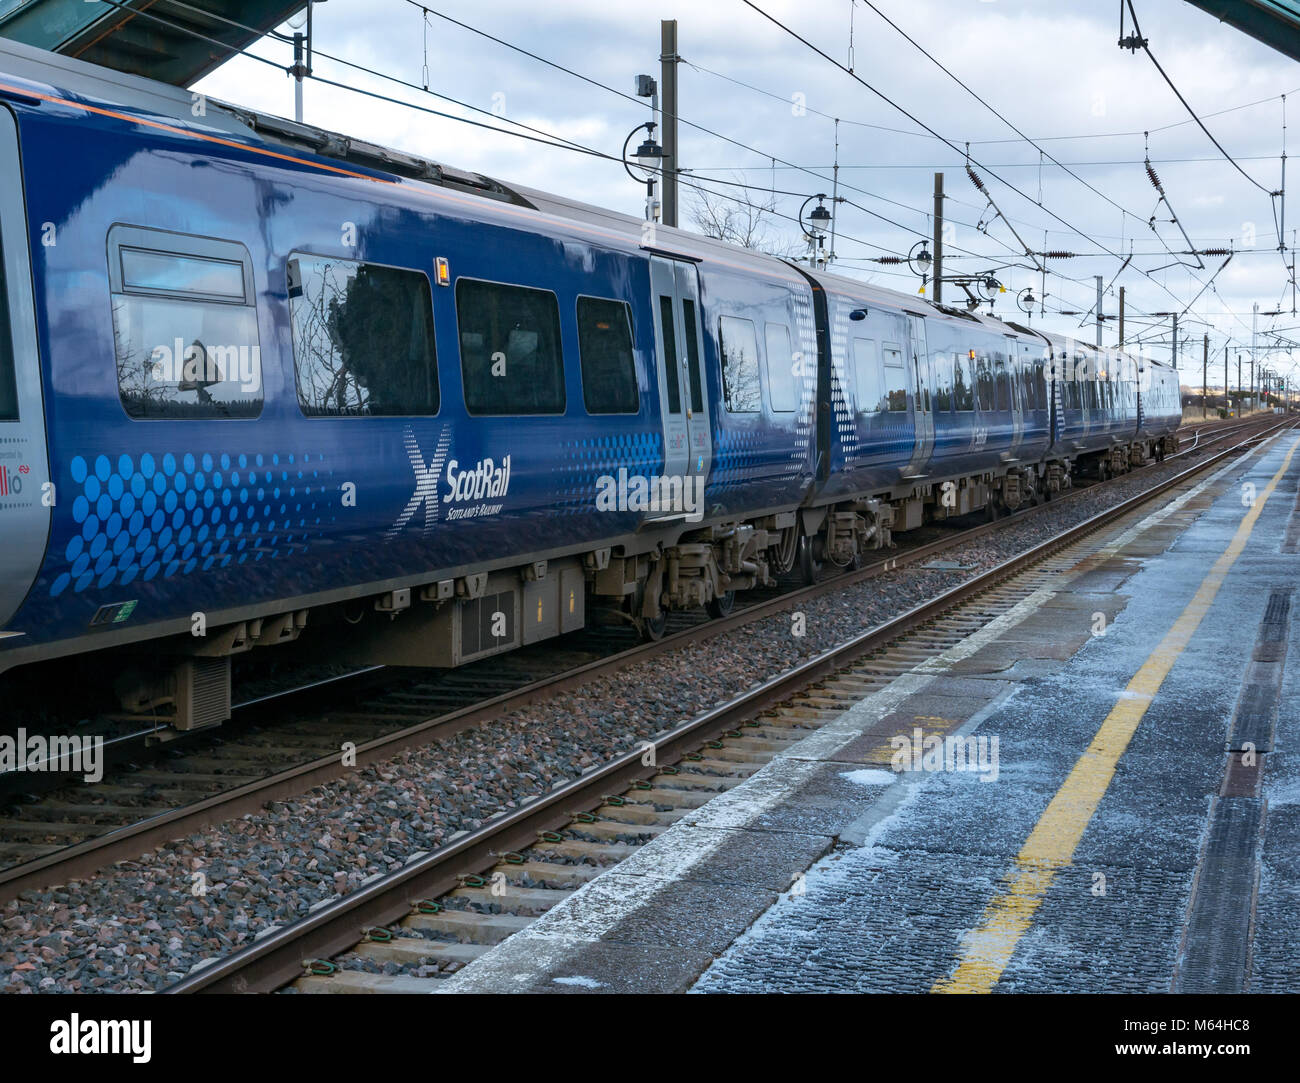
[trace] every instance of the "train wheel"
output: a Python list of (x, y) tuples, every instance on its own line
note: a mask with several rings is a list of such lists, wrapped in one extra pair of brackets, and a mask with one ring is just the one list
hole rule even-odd
[(640, 622), (640, 630), (644, 639), (651, 641), (660, 641), (664, 636), (666, 631), (667, 617), (666, 612), (661, 611), (656, 618), (643, 618)]
[(816, 583), (822, 569), (822, 563), (813, 556), (813, 543), (805, 534), (800, 540), (798, 560), (801, 576), (805, 584), (810, 586)]
[(735, 600), (735, 591), (732, 590), (712, 599), (707, 602), (705, 607), (710, 616), (716, 619), (725, 617), (733, 611)]

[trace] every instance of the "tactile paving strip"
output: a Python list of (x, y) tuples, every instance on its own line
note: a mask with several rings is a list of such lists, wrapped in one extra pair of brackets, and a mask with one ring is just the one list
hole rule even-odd
[(1262, 799), (1238, 797), (1216, 799), (1186, 931), (1183, 951), (1172, 988), (1175, 993), (1243, 993), (1249, 957), (1250, 931), (1257, 880), (1257, 856), (1265, 808)]
[(1288, 634), (1291, 598), (1288, 589), (1271, 592), (1252, 657), (1234, 715), (1228, 751), (1240, 752), (1248, 749), (1258, 752), (1271, 751)]

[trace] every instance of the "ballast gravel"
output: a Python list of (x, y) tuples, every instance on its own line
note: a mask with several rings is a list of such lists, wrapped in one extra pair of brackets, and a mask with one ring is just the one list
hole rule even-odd
[(1129, 497), (1189, 465), (1189, 456), (1083, 492), (981, 538), (944, 559), (960, 568), (906, 567), (802, 603), (803, 636), (787, 611), (594, 680), (570, 692), (369, 767), (290, 800), (268, 803), (260, 812), (222, 824), (52, 890), (29, 891), (0, 910), (0, 990), (14, 992), (152, 991), (168, 985), (205, 960), (227, 954), (275, 926), (301, 919), (315, 905), (352, 890), (366, 878), (400, 867), (414, 852), (435, 850), (457, 832), (474, 830), (489, 819), (790, 668)]

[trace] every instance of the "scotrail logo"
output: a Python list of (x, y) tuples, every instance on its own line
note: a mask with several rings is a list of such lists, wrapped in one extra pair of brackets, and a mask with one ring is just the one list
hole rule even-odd
[[(443, 426), (433, 457), (427, 460), (412, 429), (404, 430), (404, 446), (415, 482), (414, 490), (401, 514), (387, 533), (390, 538), (401, 532), (422, 508), (423, 512), (423, 532), (429, 535), (445, 504), (445, 517), (448, 521), (494, 515), (500, 513), (511, 482), (512, 458), (508, 453), (500, 461), (488, 456), (469, 466), (462, 466), (460, 461), (450, 457), (451, 427)], [(445, 484), (445, 492), (440, 493), (440, 484)]]

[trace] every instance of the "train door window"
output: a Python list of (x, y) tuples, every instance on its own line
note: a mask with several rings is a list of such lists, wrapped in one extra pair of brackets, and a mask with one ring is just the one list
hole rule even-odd
[(761, 406), (757, 340), (754, 323), (750, 320), (727, 316), (721, 316), (719, 332), (724, 400), (727, 411), (733, 413), (757, 413)]
[(691, 403), (691, 411), (696, 415), (702, 415), (704, 411), (703, 391), (701, 381), (698, 339), (698, 324), (694, 299), (684, 298), (682, 302), (686, 341), (686, 348), (688, 367), (688, 380)]
[(263, 402), (260, 344), (251, 260), (243, 244), (121, 225), (112, 227), (108, 236), (109, 275), (119, 395), (127, 414), (135, 419), (250, 418), (260, 415)]
[(470, 415), (531, 415), (564, 414), (566, 404), (559, 310), (556, 294), (546, 290), (461, 278), (456, 283), (456, 303), (461, 354), (462, 377), (466, 407)]
[(1045, 369), (1042, 360), (1034, 363), (1032, 381), (1037, 390), (1037, 398), (1040, 409), (1047, 409), (1049, 405)]
[(994, 361), (995, 373), (996, 409), (1005, 413), (1011, 409), (1011, 397), (1009, 377), (1006, 362), (999, 358)]
[(973, 411), (975, 407), (975, 393), (974, 378), (970, 361), (958, 353), (955, 357), (954, 374), (954, 390), (953, 394), (954, 406), (957, 411)]
[(7, 286), (3, 255), (3, 237), (0, 237), (0, 421), (18, 421), (19, 417), (15, 365), (9, 309)]
[(883, 350), (884, 356), (884, 364), (883, 368), (887, 409), (891, 412), (907, 412), (907, 381), (901, 346), (886, 343)]
[(659, 297), (665, 367), (665, 383), (668, 399), (668, 414), (680, 415), (682, 411), (681, 405), (679, 376), (677, 368), (679, 362), (676, 348), (673, 297), (666, 295)]
[(346, 416), (425, 416), (438, 414), (440, 402), (430, 283), (425, 273), (338, 258), (299, 254), (288, 259), (287, 276), (297, 398), (303, 414), (309, 417)]
[(887, 396), (882, 393), (882, 384), (878, 346), (875, 340), (856, 336), (851, 343), (856, 411), (860, 414), (871, 414), (880, 412), (889, 408)]
[(766, 366), (770, 405), (774, 412), (794, 412), (799, 403), (800, 380), (796, 378), (795, 371), (796, 362), (794, 358), (789, 329), (786, 325), (777, 323), (765, 323)]
[(579, 347), (584, 403), (589, 414), (635, 414), (640, 410), (632, 335), (632, 320), (630, 307), (624, 302), (583, 296), (577, 299), (577, 312)]
[(932, 409), (929, 369), (929, 363), (925, 322), (922, 316), (908, 315), (910, 345), (914, 361), (916, 381), (914, 391), (918, 409), (928, 412)]

